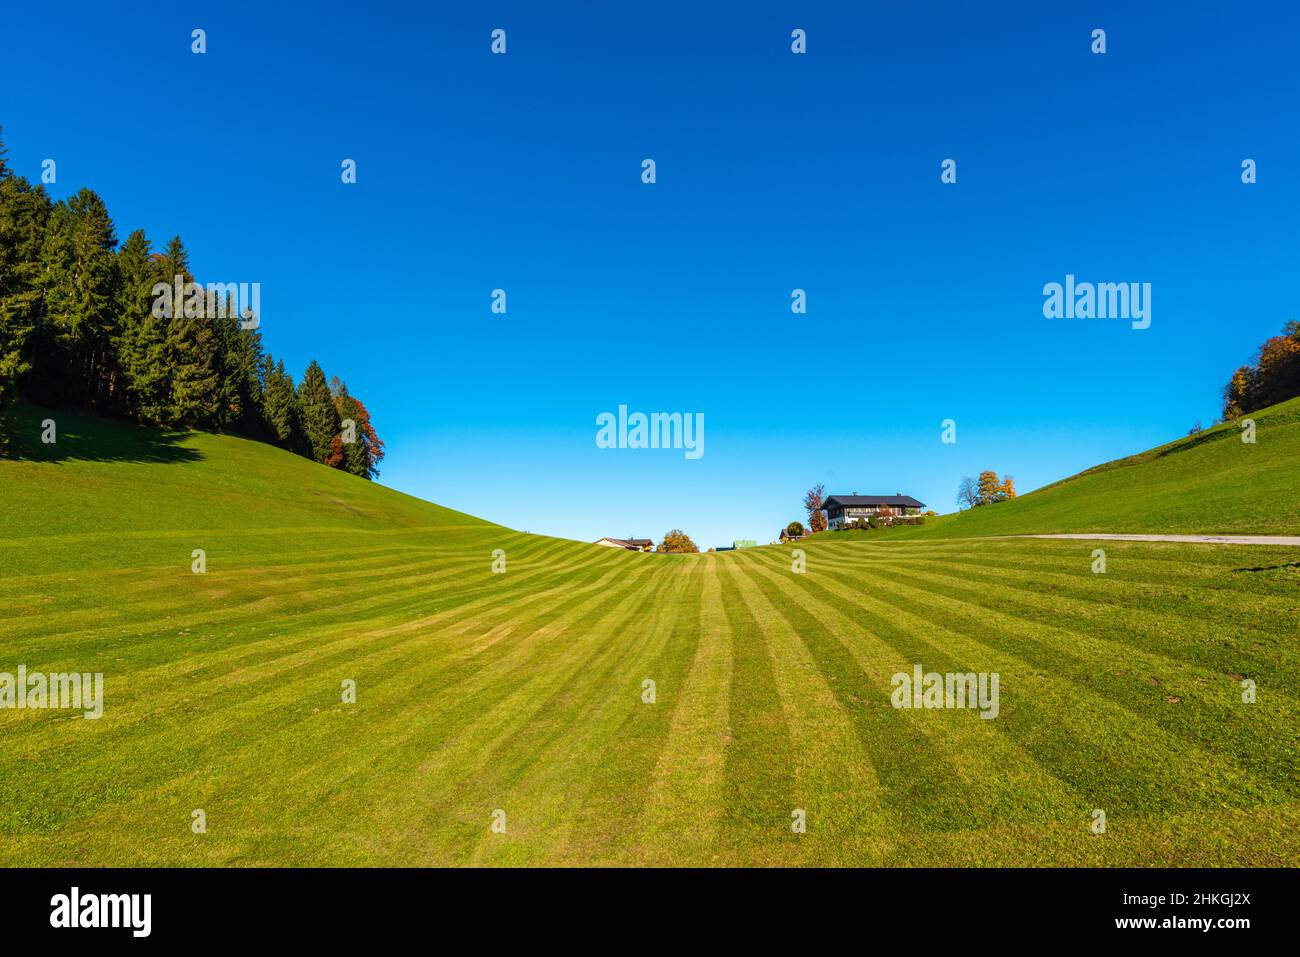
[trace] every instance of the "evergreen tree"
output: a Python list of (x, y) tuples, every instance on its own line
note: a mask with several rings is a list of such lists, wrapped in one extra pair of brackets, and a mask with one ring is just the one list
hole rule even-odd
[(286, 371), (282, 360), (277, 362), (268, 354), (263, 361), (262, 379), (264, 383), (262, 409), (262, 415), (266, 430), (274, 443), (286, 449), (296, 449), (300, 444), (297, 439), (298, 431), (297, 396), (292, 378)]
[[(318, 460), (372, 479), (384, 451), (363, 404), (351, 396), (337, 376), (329, 383), (314, 360), (297, 390), (282, 361), (264, 355), (260, 332), (243, 328), (232, 302), (216, 303), (195, 286), (183, 244), (174, 236), (162, 253), (153, 253), (144, 232), (136, 229), (119, 248), (114, 227), (102, 200), (88, 188), (57, 204), (9, 168), (0, 138), (0, 412), (21, 393), (44, 404), (71, 403), (153, 424), (228, 429), (269, 440)], [(340, 414), (352, 421), (347, 443), (340, 434)]]
[(244, 329), (239, 318), (228, 312), (223, 326), (226, 330), (226, 341), (223, 353), (223, 400), (227, 406), (226, 427), (250, 437), (259, 437), (266, 434), (263, 422), (264, 383), (263, 376), (263, 352), (260, 332), (255, 329)]
[(91, 407), (102, 405), (110, 393), (115, 375), (112, 345), (115, 338), (118, 277), (115, 250), (117, 243), (113, 225), (101, 198), (85, 188), (65, 202), (55, 206), (46, 231), (41, 257), (45, 299), (44, 322), (38, 336), (40, 374), (35, 395), (44, 401), (57, 404), (68, 400)]
[(22, 177), (13, 176), (4, 163), (4, 146), (0, 141), (0, 411), (16, 397), (21, 382), (31, 368), (32, 342), (42, 311), (40, 255), (51, 205), (41, 186), (33, 187)]
[(117, 358), (124, 382), (124, 396), (120, 406), (129, 416), (148, 422), (160, 422), (165, 415), (166, 383), (163, 361), (166, 321), (155, 318), (152, 313), (155, 266), (149, 242), (142, 229), (130, 234), (118, 251), (117, 261), (119, 278)]
[(219, 398), (219, 358), (216, 331), (204, 314), (203, 299), (186, 291), (195, 280), (189, 269), (187, 253), (178, 235), (171, 240), (156, 265), (155, 281), (172, 287), (168, 309), (160, 307), (153, 311), (167, 313), (162, 354), (162, 367), (167, 387), (162, 419), (165, 424), (196, 428), (211, 427), (220, 419)]
[(340, 422), (326, 378), (319, 364), (312, 359), (297, 392), (299, 417), (305, 442), (304, 453), (318, 462), (324, 463), (330, 458), (333, 451), (333, 439), (339, 434)]

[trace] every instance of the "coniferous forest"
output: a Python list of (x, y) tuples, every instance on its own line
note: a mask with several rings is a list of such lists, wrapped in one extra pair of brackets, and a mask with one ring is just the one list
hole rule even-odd
[(153, 426), (227, 432), (265, 441), (324, 464), (370, 479), (376, 476), (385, 451), (364, 405), (337, 376), (330, 379), (314, 360), (296, 385), (283, 362), (264, 350), (257, 316), (238, 311), (232, 301), (214, 303), (210, 292), (198, 298), (197, 310), (178, 302), (159, 310), (157, 290), (176, 282), (197, 283), (179, 235), (157, 250), (141, 229), (121, 241), (103, 200), (85, 187), (65, 201), (53, 202), (43, 187), (12, 173), (0, 136), (0, 416), (18, 398), (51, 408), (73, 408)]

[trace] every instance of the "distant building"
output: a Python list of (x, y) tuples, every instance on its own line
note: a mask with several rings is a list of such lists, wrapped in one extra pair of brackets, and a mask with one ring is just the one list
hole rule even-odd
[(620, 539), (605, 537), (593, 543), (601, 546), (622, 548), (628, 550), (644, 552), (652, 551), (654, 547), (654, 541), (647, 539)]
[(858, 519), (865, 520), (872, 517), (888, 520), (896, 517), (920, 515), (926, 505), (911, 497), (902, 495), (886, 496), (833, 495), (824, 499), (822, 508), (826, 511), (829, 529), (834, 530), (841, 528)]
[(734, 540), (732, 548), (737, 549), (755, 547), (757, 546), (757, 540)]

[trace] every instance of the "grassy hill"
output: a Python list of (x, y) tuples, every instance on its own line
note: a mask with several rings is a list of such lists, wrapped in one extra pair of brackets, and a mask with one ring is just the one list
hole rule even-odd
[(1206, 534), (1300, 534), (1300, 397), (1250, 415), (1256, 424), (1255, 444), (1242, 442), (1242, 429), (1230, 422), (1142, 453), (1100, 465), (1008, 502), (932, 519), (922, 528), (889, 530), (889, 535), (908, 538), (1080, 532)]
[[(1089, 542), (825, 536), (806, 544), (807, 571), (795, 574), (786, 546), (695, 556), (641, 555), (513, 532), (238, 438), (142, 430), (60, 414), (58, 446), (33, 447), (42, 412), (23, 408), (17, 428), (28, 458), (0, 461), (0, 671), (103, 671), (104, 717), (57, 710), (0, 711), (0, 864), (82, 865), (609, 864), (1300, 864), (1300, 650), (1295, 642), (1300, 568), (1295, 549), (1108, 543), (1108, 573), (1092, 574)], [(1001, 706), (995, 721), (970, 710), (893, 709), (891, 677), (919, 663), (927, 670), (999, 673)], [(1084, 517), (1100, 483), (1239, 452), (1213, 439), (1140, 465), (1105, 468), (1006, 506), (1005, 516), (1046, 501), (1041, 521), (1064, 521), (1073, 485)], [(1295, 440), (1291, 424), (1262, 425), (1249, 467), (1294, 516), (1295, 488), (1279, 493), (1271, 457)], [(192, 549), (207, 551), (207, 573), (191, 573)], [(1241, 702), (1242, 678), (1258, 682), (1258, 701)], [(1094, 809), (1106, 811), (1106, 834), (1091, 833)], [(807, 833), (791, 832), (794, 810), (806, 812)], [(342, 682), (356, 681), (356, 704), (342, 702)], [(495, 549), (506, 552), (506, 573), (492, 574)], [(495, 810), (506, 812), (505, 833), (491, 830)], [(1150, 500), (1178, 504), (1139, 480)], [(654, 703), (643, 701), (644, 680), (655, 681)], [(201, 808), (207, 833), (190, 828)]]

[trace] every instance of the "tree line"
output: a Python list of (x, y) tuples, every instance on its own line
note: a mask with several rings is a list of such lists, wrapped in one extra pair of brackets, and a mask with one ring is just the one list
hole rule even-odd
[(1016, 498), (1015, 480), (1010, 474), (1000, 478), (994, 470), (984, 470), (979, 473), (978, 478), (964, 477), (959, 484), (957, 499), (959, 510), (993, 504)]
[[(385, 451), (363, 403), (336, 377), (329, 379), (314, 359), (296, 385), (282, 360), (264, 352), (256, 316), (240, 310), (228, 289), (223, 296), (195, 284), (187, 253), (178, 235), (156, 252), (143, 230), (133, 230), (121, 244), (104, 202), (94, 191), (84, 188), (65, 201), (53, 202), (40, 184), (33, 185), (9, 168), (0, 138), (0, 414), (19, 397), (47, 407), (71, 407), (154, 426), (229, 432), (264, 441), (328, 465), (369, 479), (376, 476)], [(159, 293), (177, 283), (194, 293), (183, 304)]]
[(1224, 389), (1223, 420), (1229, 420), (1300, 395), (1300, 323), (1292, 319), (1283, 326), (1282, 335), (1271, 337), (1260, 346), (1252, 362), (1237, 368)]

